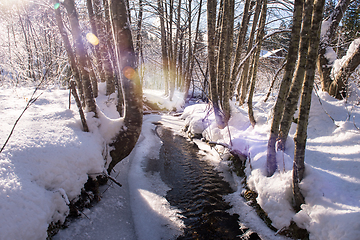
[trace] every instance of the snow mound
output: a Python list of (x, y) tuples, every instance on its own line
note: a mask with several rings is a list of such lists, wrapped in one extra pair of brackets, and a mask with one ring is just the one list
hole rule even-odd
[[(360, 109), (353, 98), (360, 91), (356, 88), (351, 90), (351, 97), (348, 102), (336, 100), (324, 92), (313, 93), (308, 129), (308, 137), (305, 157), (306, 167), (305, 177), (299, 185), (307, 203), (301, 206), (302, 210), (296, 214), (292, 208), (292, 162), (294, 154), (294, 142), (292, 138), (297, 126), (293, 122), (284, 152), (277, 152), (277, 159), (278, 171), (271, 177), (266, 177), (266, 162), (267, 148), (272, 110), (275, 102), (272, 98), (265, 104), (261, 95), (255, 95), (254, 100), (254, 113), (257, 123), (253, 129), (249, 122), (246, 106), (238, 107), (232, 104), (232, 115), (227, 128), (221, 129), (216, 127), (213, 113), (200, 104), (189, 107), (184, 110), (183, 118), (189, 126), (190, 131), (201, 131), (200, 122), (207, 122), (206, 128), (202, 132), (203, 137), (210, 141), (224, 143), (245, 154), (250, 158), (246, 170), (248, 186), (258, 193), (257, 201), (266, 212), (272, 221), (273, 226), (279, 229), (289, 226), (291, 221), (295, 221), (299, 226), (307, 229), (310, 234), (310, 239), (330, 240), (341, 239), (358, 239), (360, 232), (360, 190), (359, 186), (360, 180), (360, 136), (359, 131), (355, 126), (360, 126)], [(243, 215), (243, 208), (238, 203), (242, 189), (238, 188), (238, 192), (228, 197), (233, 203), (235, 211), (240, 210), (239, 215)], [(258, 227), (253, 221), (254, 216), (252, 214), (250, 220), (244, 220), (255, 232)], [(219, 147), (215, 147), (219, 150), (224, 151)]]
[[(110, 141), (116, 131), (122, 125), (121, 120), (112, 120), (100, 113), (99, 119), (92, 119), (89, 113), (88, 121), (91, 132), (87, 133), (81, 130), (81, 123), (75, 103), (72, 100), (71, 109), (68, 109), (68, 90), (49, 89), (51, 90), (41, 90), (42, 94), (38, 100), (27, 110), (18, 123), (11, 138), (0, 156), (0, 183), (1, 187), (0, 198), (0, 210), (2, 217), (0, 221), (0, 239), (46, 239), (48, 225), (52, 222), (63, 222), (69, 211), (67, 204), (72, 200), (76, 199), (87, 180), (89, 176), (95, 176), (103, 172), (105, 164), (103, 154), (105, 144)], [(0, 130), (1, 128), (0, 142), (4, 143), (15, 121), (21, 113), (33, 91), (29, 88), (18, 88), (13, 90), (5, 89), (0, 89), (0, 94), (2, 101), (0, 108), (1, 113)]]

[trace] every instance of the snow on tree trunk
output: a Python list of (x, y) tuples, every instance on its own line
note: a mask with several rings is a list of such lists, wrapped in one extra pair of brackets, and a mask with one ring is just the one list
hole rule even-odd
[(333, 80), (330, 86), (329, 90), (329, 94), (339, 99), (342, 99), (346, 97), (346, 89), (347, 81), (350, 76), (360, 64), (360, 37), (359, 39), (354, 40), (350, 46), (348, 50), (346, 55), (341, 59), (335, 61), (334, 66), (332, 70), (332, 76)]
[(350, 0), (340, 0), (328, 18), (322, 22), (321, 31), (321, 37), (319, 51), (319, 55), (317, 63), (319, 73), (322, 87), (322, 90), (328, 92), (332, 81), (330, 77), (331, 69), (336, 58), (336, 54), (330, 46), (333, 39), (336, 33), (336, 30), (346, 10), (350, 3)]

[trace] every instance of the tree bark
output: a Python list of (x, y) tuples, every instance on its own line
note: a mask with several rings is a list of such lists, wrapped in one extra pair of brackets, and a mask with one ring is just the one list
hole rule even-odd
[[(77, 93), (75, 85), (75, 81), (71, 80), (69, 83), (69, 87), (72, 94), (74, 98), (79, 111), (80, 117), (82, 124), (84, 133), (85, 132), (89, 132), (89, 130), (85, 117), (81, 104), (80, 100)], [(70, 108), (70, 105), (69, 106)]]
[(289, 94), (286, 100), (281, 122), (279, 136), (278, 146), (279, 150), (285, 151), (285, 145), (292, 122), (292, 119), (297, 108), (299, 97), (301, 93), (301, 89), (304, 81), (305, 70), (308, 52), (309, 46), (309, 36), (311, 28), (311, 21), (312, 15), (307, 13), (313, 13), (313, 0), (306, 0), (305, 4), (304, 15), (301, 34), (299, 54), (296, 68)]
[(323, 27), (327, 29), (321, 37), (319, 51), (319, 55), (317, 63), (319, 73), (321, 82), (322, 90), (328, 92), (329, 92), (330, 84), (333, 82), (330, 76), (333, 63), (332, 59), (329, 59), (326, 55), (326, 53), (334, 50), (330, 46), (332, 41), (335, 37), (336, 31), (343, 16), (345, 12), (351, 1), (349, 0), (339, 0), (335, 8), (331, 13), (329, 17), (323, 23)]
[(230, 94), (230, 81), (231, 83), (230, 75), (233, 45), (234, 21), (234, 10), (235, 0), (226, 0), (224, 9), (225, 9), (227, 14), (224, 17), (224, 24), (226, 21), (225, 30), (225, 41), (224, 54), (225, 58), (223, 59), (224, 65), (224, 72), (223, 70), (224, 75), (222, 76), (223, 80), (223, 93), (222, 106), (224, 113), (224, 120), (227, 125), (230, 118), (230, 106), (229, 102), (231, 97)]
[(192, 7), (191, 9), (192, 4), (192, 0), (189, 0), (188, 5), (188, 57), (185, 70), (185, 86), (184, 93), (185, 91), (184, 97), (185, 101), (187, 99), (189, 90), (190, 88), (191, 80), (190, 69), (190, 65), (193, 52), (192, 49), (192, 40), (191, 42), (192, 36), (191, 28), (192, 18)]
[[(103, 70), (103, 66), (102, 59), (99, 47), (99, 43), (97, 44), (93, 44), (92, 42), (95, 54), (96, 60), (96, 65), (97, 71), (100, 77), (100, 81), (103, 82), (105, 81), (105, 74)], [(98, 29), (97, 27), (95, 15), (94, 13), (92, 0), (87, 0), (87, 6), (89, 18), (92, 34), (94, 34), (100, 40), (97, 28)], [(96, 97), (97, 94), (94, 93), (95, 97)]]
[(165, 89), (165, 94), (168, 95), (169, 93), (169, 84), (168, 86), (169, 81), (168, 72), (169, 68), (168, 63), (168, 58), (167, 41), (165, 28), (164, 13), (163, 4), (163, 0), (158, 0), (158, 12), (160, 21), (161, 39), (162, 62), (162, 64), (164, 77)]
[[(178, 68), (176, 66), (176, 62), (178, 58), (178, 50), (179, 40), (181, 41), (183, 34), (181, 33), (182, 29), (180, 28), (181, 14), (181, 0), (179, 0), (178, 3), (177, 11), (176, 24), (176, 30), (174, 47), (172, 57), (173, 57), (172, 62), (174, 70), (175, 75), (175, 79), (173, 79), (175, 85), (176, 79), (182, 78), (181, 77), (181, 72), (178, 71), (178, 70), (182, 64), (179, 60), (178, 64)], [(181, 53), (179, 48), (179, 58)], [(180, 87), (180, 85), (178, 82), (178, 87)]]
[(211, 95), (211, 99), (213, 106), (216, 122), (220, 128), (224, 128), (225, 126), (221, 112), (219, 108), (219, 102), (218, 95), (216, 66), (215, 51), (216, 40), (215, 37), (216, 33), (215, 32), (215, 23), (214, 19), (216, 19), (216, 0), (207, 0), (207, 16), (208, 22), (207, 20), (208, 36), (208, 57), (209, 75)]
[[(98, 31), (100, 39), (100, 48), (104, 71), (105, 72), (106, 90), (106, 95), (109, 95), (115, 92), (115, 88), (118, 87), (119, 83), (117, 77), (119, 74), (117, 73), (116, 62), (114, 51), (114, 43), (112, 39), (109, 11), (108, 1), (106, 0), (103, 1), (103, 7), (105, 14), (105, 18), (101, 12), (100, 5), (101, 5), (100, 0), (94, 0), (94, 6), (96, 6), (95, 10), (97, 22), (100, 27)], [(120, 113), (121, 112), (122, 106), (122, 101), (118, 101), (118, 105), (117, 107)], [(121, 95), (121, 90), (120, 92), (118, 88), (118, 95), (122, 96)]]
[(246, 0), (244, 7), (243, 14), (243, 16), (241, 26), (238, 37), (236, 50), (231, 76), (231, 87), (230, 91), (232, 94), (234, 93), (237, 81), (237, 78), (239, 74), (240, 70), (239, 66), (244, 43), (250, 20), (251, 14), (249, 14), (253, 6), (254, 2), (250, 0)]
[(274, 109), (273, 117), (267, 149), (267, 172), (268, 176), (272, 176), (277, 169), (276, 158), (276, 152), (275, 148), (276, 142), (278, 138), (279, 132), (279, 127), (281, 118), (290, 87), (294, 71), (299, 47), (301, 27), (303, 10), (304, 6), (304, 0), (295, 0), (294, 5), (293, 23), (290, 42), (289, 47), (286, 66), (282, 81), (280, 87), (277, 100)]
[(71, 44), (66, 31), (64, 27), (63, 22), (61, 15), (60, 8), (56, 8), (58, 9), (55, 9), (55, 14), (56, 20), (60, 34), (64, 43), (64, 46), (68, 56), (72, 72), (77, 85), (82, 105), (84, 104), (84, 98), (82, 82), (81, 82), (79, 70), (77, 66), (74, 53), (72, 49)]
[(169, 100), (172, 101), (173, 99), (174, 94), (175, 90), (175, 72), (176, 66), (174, 57), (173, 53), (173, 30), (172, 32), (173, 18), (174, 0), (170, 0), (169, 13), (169, 17), (168, 21), (169, 29), (168, 45), (168, 49), (169, 67)]
[(257, 76), (257, 72), (258, 64), (260, 56), (262, 42), (265, 34), (265, 27), (267, 12), (267, 0), (263, 0), (263, 4), (261, 14), (256, 42), (258, 43), (256, 51), (254, 55), (253, 73), (252, 76), (251, 85), (248, 98), (248, 111), (250, 123), (251, 123), (253, 127), (255, 126), (256, 122), (254, 116), (252, 103), (256, 80)]
[[(189, 82), (191, 81), (194, 67), (195, 61), (196, 56), (195, 55), (198, 48), (199, 34), (199, 30), (201, 17), (202, 1), (203, 0), (200, 0), (199, 3), (199, 8), (197, 21), (195, 33), (194, 45), (193, 48), (190, 48), (189, 51), (192, 50), (192, 52), (193, 53), (189, 54), (190, 59), (189, 60), (189, 69), (187, 73), (187, 82)], [(189, 90), (188, 88), (187, 91)]]
[(124, 0), (109, 0), (114, 39), (116, 47), (116, 52), (119, 71), (121, 75), (125, 104), (124, 126), (118, 134), (111, 146), (115, 148), (110, 153), (112, 160), (109, 165), (108, 169), (108, 173), (110, 173), (114, 166), (123, 159), (130, 154), (136, 143), (140, 135), (142, 124), (143, 113), (142, 110), (142, 90), (139, 76), (137, 71), (138, 69), (137, 61), (132, 40), (128, 11)]
[(295, 145), (294, 157), (293, 172), (293, 191), (295, 204), (294, 209), (297, 211), (301, 210), (301, 206), (305, 201), (300, 191), (299, 184), (302, 180), (304, 176), (305, 166), (304, 161), (307, 136), (307, 129), (310, 110), (312, 93), (314, 82), (316, 66), (316, 61), (318, 54), (320, 35), (320, 30), (323, 11), (325, 0), (315, 0), (314, 7), (309, 41), (311, 42), (308, 53), (306, 68), (306, 73), (301, 97), (300, 104), (299, 118), (297, 128), (294, 139)]
[(330, 95), (335, 97), (338, 99), (342, 99), (346, 98), (347, 92), (346, 88), (348, 79), (350, 76), (356, 69), (360, 64), (360, 37), (353, 42), (354, 45), (356, 41), (357, 47), (355, 44), (354, 48), (355, 48), (353, 52), (341, 67), (334, 77), (334, 79), (331, 84), (329, 89), (329, 93)]
[(86, 54), (84, 45), (82, 39), (81, 34), (81, 30), (79, 24), (77, 12), (76, 12), (74, 0), (64, 0), (64, 5), (67, 11), (70, 22), (72, 34), (75, 42), (77, 57), (78, 55), (78, 63), (84, 90), (84, 95), (87, 111), (96, 113), (96, 108), (95, 101), (93, 96), (92, 87), (90, 80), (89, 72), (86, 69), (87, 64), (86, 61)]
[[(249, 72), (250, 58), (248, 58), (246, 62), (244, 64), (243, 70), (241, 78), (241, 82), (239, 83), (238, 90), (238, 94), (240, 97), (239, 105), (243, 105), (245, 101), (247, 93), (248, 77)], [(254, 36), (255, 38), (255, 32), (259, 17), (261, 11), (262, 1), (263, 0), (257, 0), (256, 2), (255, 13), (253, 19), (252, 27), (249, 38), (248, 43), (247, 50), (247, 54), (250, 52), (253, 46)], [(241, 93), (240, 95), (240, 91), (241, 89)]]

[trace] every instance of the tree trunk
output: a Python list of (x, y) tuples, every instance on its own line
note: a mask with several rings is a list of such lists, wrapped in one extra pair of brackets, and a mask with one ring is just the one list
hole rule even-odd
[(139, 13), (137, 21), (136, 38), (135, 51), (139, 67), (141, 64), (141, 60), (142, 44), (142, 40), (141, 33), (142, 29), (143, 11), (143, 0), (139, 0)]
[(172, 101), (173, 99), (174, 94), (175, 90), (175, 78), (176, 76), (175, 71), (176, 67), (173, 49), (173, 30), (172, 32), (173, 18), (174, 0), (170, 0), (169, 13), (169, 18), (167, 22), (168, 22), (169, 28), (168, 47), (169, 67), (169, 100)]
[(299, 118), (297, 128), (294, 139), (295, 145), (294, 159), (293, 170), (293, 188), (294, 200), (295, 204), (294, 208), (297, 212), (301, 210), (300, 206), (304, 203), (304, 198), (300, 192), (299, 183), (303, 179), (304, 175), (305, 167), (304, 161), (305, 155), (305, 150), (307, 135), (307, 129), (310, 110), (312, 93), (314, 82), (315, 73), (316, 65), (316, 61), (318, 53), (320, 37), (320, 30), (324, 4), (325, 4), (325, 0), (316, 0), (314, 4), (314, 9), (313, 14), (309, 41), (311, 42), (308, 53), (306, 68), (306, 74), (303, 87), (300, 104)]
[(80, 92), (83, 99), (82, 83), (81, 85), (80, 75), (78, 69), (76, 65), (75, 58), (69, 39), (64, 27), (61, 15), (60, 8), (56, 8), (58, 9), (55, 9), (55, 15), (59, 31), (62, 37), (64, 44), (69, 60), (72, 72), (74, 76), (75, 81), (70, 81), (69, 83), (69, 87), (72, 94), (76, 102), (79, 112), (83, 128), (83, 131), (88, 132), (89, 132), (88, 126), (86, 122), (82, 107), (81, 98), (79, 99), (76, 89), (75, 84), (75, 82), (78, 87), (79, 91)]
[(67, 11), (70, 22), (73, 38), (75, 42), (77, 57), (78, 55), (78, 63), (84, 90), (84, 95), (87, 111), (96, 113), (96, 108), (95, 101), (93, 95), (92, 88), (90, 80), (89, 72), (85, 69), (87, 65), (86, 60), (86, 54), (84, 45), (82, 40), (80, 27), (76, 10), (74, 0), (64, 0), (64, 5)]
[[(97, 22), (99, 26), (99, 31), (101, 55), (105, 74), (106, 84), (106, 95), (109, 95), (115, 92), (115, 89), (119, 84), (117, 77), (119, 75), (117, 72), (116, 61), (114, 51), (114, 43), (112, 39), (111, 27), (110, 20), (108, 2), (107, 0), (103, 0), (103, 7), (105, 14), (105, 19), (103, 17), (100, 7), (96, 7), (95, 9)], [(94, 0), (94, 6), (100, 6), (100, 0)], [(117, 105), (118, 110), (122, 110), (122, 100), (120, 103), (118, 100), (118, 107)], [(118, 91), (118, 95), (121, 95), (121, 91)]]
[(306, 63), (307, 59), (307, 55), (309, 47), (309, 36), (311, 28), (311, 14), (307, 14), (313, 12), (313, 0), (306, 0), (305, 4), (304, 15), (301, 34), (299, 55), (297, 65), (288, 97), (287, 98), (282, 116), (280, 128), (279, 140), (278, 145), (279, 150), (285, 151), (285, 145), (292, 122), (292, 119), (296, 110), (304, 79)]
[(221, 23), (218, 27), (217, 33), (219, 37), (218, 37), (217, 41), (218, 41), (217, 47), (218, 45), (217, 58), (217, 92), (219, 100), (219, 105), (221, 110), (223, 110), (222, 108), (223, 96), (223, 86), (224, 66), (225, 46), (225, 42), (226, 34), (225, 27), (226, 29), (227, 20), (226, 16), (224, 13), (226, 5), (227, 0), (222, 0), (221, 9), (219, 13), (219, 17), (221, 17)]
[[(96, 64), (99, 76), (100, 76), (100, 81), (103, 82), (105, 81), (105, 75), (103, 69), (102, 59), (99, 47), (99, 43), (95, 42), (91, 43), (93, 46), (95, 54), (96, 60)], [(99, 38), (98, 30), (96, 23), (95, 15), (94, 13), (92, 0), (87, 0), (87, 6), (90, 24), (92, 33), (98, 38)]]
[(264, 31), (266, 21), (267, 11), (267, 0), (263, 0), (263, 4), (261, 14), (256, 42), (258, 44), (254, 56), (254, 61), (253, 68), (252, 72), (253, 72), (252, 76), (251, 85), (248, 98), (248, 111), (250, 123), (251, 123), (253, 127), (255, 126), (256, 122), (254, 116), (252, 103), (256, 80), (257, 76), (257, 72), (258, 64), (260, 56), (262, 42), (265, 34), (265, 29)]
[(195, 33), (194, 45), (193, 48), (189, 48), (189, 52), (191, 49), (193, 53), (189, 54), (190, 59), (188, 59), (189, 67), (189, 69), (187, 73), (187, 81), (191, 82), (194, 67), (195, 61), (196, 56), (195, 55), (198, 48), (199, 34), (200, 29), (199, 31), (201, 17), (202, 1), (203, 0), (200, 0), (199, 3), (199, 9), (197, 23)]
[(191, 81), (190, 66), (192, 55), (193, 54), (192, 47), (192, 40), (191, 42), (192, 36), (191, 28), (192, 18), (191, 20), (192, 12), (192, 7), (191, 9), (192, 4), (192, 0), (189, 0), (188, 5), (188, 59), (186, 64), (185, 75), (185, 86), (184, 93), (185, 91), (184, 97), (185, 101), (187, 99), (189, 90), (190, 88)]
[(60, 34), (64, 43), (64, 46), (67, 53), (74, 78), (79, 91), (80, 99), (83, 106), (84, 103), (84, 98), (82, 82), (81, 83), (80, 74), (78, 68), (76, 64), (75, 56), (73, 51), (66, 31), (64, 27), (61, 15), (60, 8), (56, 8), (58, 9), (55, 9), (55, 14), (56, 20)]
[(179, 51), (178, 58), (178, 75), (177, 73), (178, 79), (178, 87), (181, 89), (185, 88), (184, 87), (184, 80), (183, 63), (183, 58), (184, 52), (183, 48), (184, 42), (183, 44), (184, 33), (185, 32), (181, 31), (179, 39), (180, 41)]
[(215, 23), (214, 19), (216, 19), (216, 0), (207, 0), (207, 16), (208, 22), (207, 20), (208, 38), (208, 57), (209, 75), (211, 95), (211, 99), (213, 106), (215, 117), (217, 124), (221, 129), (225, 127), (224, 121), (219, 108), (218, 92), (216, 76), (217, 76), (216, 71), (215, 48), (216, 41), (215, 36)]
[(354, 45), (349, 47), (349, 49), (354, 48), (352, 53), (349, 57), (341, 67), (335, 74), (334, 79), (331, 84), (329, 90), (329, 94), (337, 98), (338, 99), (342, 99), (346, 98), (347, 92), (346, 88), (347, 84), (347, 81), (350, 76), (360, 64), (360, 38), (357, 38), (352, 44)]
[(24, 33), (25, 46), (27, 54), (27, 77), (36, 81), (36, 78), (35, 73), (33, 67), (33, 53), (32, 53), (30, 41), (29, 42), (27, 31), (25, 28), (25, 26), (19, 12), (19, 21), (22, 29), (23, 35)]
[(330, 46), (340, 22), (345, 12), (351, 1), (349, 0), (339, 0), (335, 8), (331, 13), (328, 19), (324, 20), (323, 24), (324, 32), (321, 36), (319, 51), (319, 55), (317, 63), (319, 73), (323, 92), (324, 91), (329, 92), (330, 84), (333, 82), (330, 76), (333, 63), (332, 59), (328, 58), (327, 57), (326, 53), (333, 50)]
[(168, 57), (167, 44), (165, 26), (164, 17), (163, 0), (158, 0), (158, 12), (160, 21), (161, 39), (162, 60), (162, 64), (164, 77), (165, 89), (165, 93), (167, 96), (169, 92), (169, 88), (168, 83), (169, 83), (168, 72), (169, 67), (168, 66)]
[(224, 120), (226, 124), (230, 118), (230, 106), (229, 102), (230, 98), (230, 81), (231, 83), (230, 75), (230, 71), (232, 56), (233, 45), (234, 11), (234, 7), (235, 3), (234, 0), (226, 0), (224, 8), (227, 14), (224, 17), (223, 23), (225, 23), (223, 30), (225, 30), (224, 34), (225, 34), (224, 42), (220, 45), (224, 44), (224, 59), (222, 60), (224, 64), (223, 76), (221, 76), (223, 80), (223, 93), (222, 106), (224, 113)]
[[(240, 97), (239, 105), (243, 105), (245, 101), (247, 93), (248, 77), (249, 72), (250, 58), (248, 58), (245, 63), (243, 69), (241, 80), (238, 87), (238, 94)], [(255, 33), (256, 28), (261, 10), (262, 2), (262, 0), (257, 0), (256, 3), (255, 12), (253, 20), (252, 27), (249, 38), (248, 43), (247, 50), (247, 54), (252, 50)], [(241, 89), (241, 93), (240, 95), (240, 91)]]
[(130, 154), (136, 143), (140, 135), (142, 124), (143, 113), (142, 110), (142, 90), (139, 76), (137, 71), (138, 66), (133, 44), (129, 20), (128, 11), (124, 0), (109, 0), (114, 39), (116, 48), (117, 61), (121, 75), (125, 104), (124, 126), (118, 134), (115, 140), (111, 145), (115, 149), (110, 152), (112, 159), (108, 168), (108, 173), (110, 173), (114, 166), (123, 159)]
[(277, 169), (276, 158), (276, 152), (275, 147), (276, 143), (279, 133), (279, 127), (281, 118), (285, 104), (286, 99), (288, 94), (295, 67), (299, 47), (301, 27), (303, 10), (304, 4), (304, 0), (295, 0), (294, 5), (293, 23), (290, 42), (289, 47), (286, 66), (282, 81), (280, 87), (277, 100), (274, 109), (273, 117), (267, 149), (267, 172), (268, 176), (272, 176)]
[(243, 16), (241, 26), (238, 37), (236, 51), (232, 70), (231, 77), (231, 85), (230, 94), (234, 94), (235, 89), (238, 75), (239, 75), (240, 70), (239, 66), (244, 43), (250, 20), (251, 14), (249, 14), (253, 6), (254, 2), (250, 0), (246, 0), (245, 5), (244, 4)]
[(97, 98), (98, 96), (98, 86), (96, 74), (95, 74), (91, 59), (89, 55), (87, 54), (86, 53), (87, 65), (87, 70), (88, 68), (91, 83), (93, 95), (94, 98)]
[[(180, 78), (181, 72), (179, 73), (177, 68), (176, 63), (178, 56), (178, 50), (179, 40), (181, 41), (183, 34), (181, 33), (182, 29), (180, 29), (181, 15), (181, 0), (179, 0), (178, 3), (177, 11), (176, 24), (176, 30), (174, 47), (172, 57), (173, 57), (172, 62), (174, 70), (175, 75), (173, 80), (170, 81), (174, 81), (174, 85), (175, 83), (177, 81), (175, 80)], [(179, 60), (178, 65), (179, 67), (179, 69), (182, 64)], [(179, 58), (181, 53), (179, 48)], [(180, 84), (178, 84), (178, 87), (180, 87)]]

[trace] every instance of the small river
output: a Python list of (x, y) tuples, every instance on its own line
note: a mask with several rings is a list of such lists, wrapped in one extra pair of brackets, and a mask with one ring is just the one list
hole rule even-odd
[(171, 205), (182, 211), (183, 218), (185, 225), (184, 234), (177, 239), (201, 239), (205, 240), (216, 239), (260, 239), (257, 234), (248, 229), (240, 229), (238, 215), (236, 214), (231, 215), (226, 211), (232, 207), (228, 203), (224, 201), (223, 196), (234, 192), (230, 186), (220, 175), (211, 164), (203, 160), (197, 145), (189, 141), (184, 137), (175, 134), (170, 130), (160, 125), (156, 128), (157, 135), (161, 138), (163, 144), (160, 150), (160, 155), (159, 160), (150, 161), (147, 167), (147, 171), (159, 171), (162, 179), (171, 189), (167, 193), (166, 198)]

